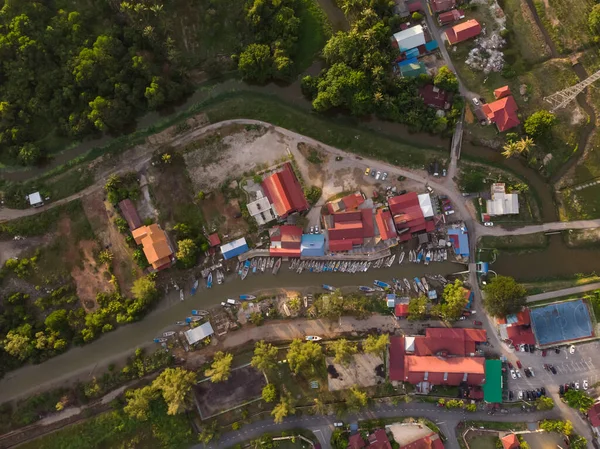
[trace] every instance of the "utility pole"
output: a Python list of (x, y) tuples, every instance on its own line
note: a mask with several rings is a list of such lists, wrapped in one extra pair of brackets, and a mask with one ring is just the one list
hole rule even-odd
[(591, 84), (600, 79), (600, 70), (575, 85), (554, 93), (548, 97), (544, 97), (544, 100), (552, 105), (551, 112), (554, 112), (559, 109), (564, 107), (572, 101)]

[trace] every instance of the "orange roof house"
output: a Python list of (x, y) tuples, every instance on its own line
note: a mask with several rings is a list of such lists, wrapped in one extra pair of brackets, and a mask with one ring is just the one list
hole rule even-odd
[(518, 439), (516, 435), (511, 433), (501, 438), (501, 441), (504, 449), (516, 449), (520, 447), (520, 444)]
[(508, 85), (505, 86), (501, 87), (494, 90), (494, 96), (496, 99), (500, 99), (508, 96), (512, 94)]
[(143, 226), (132, 231), (132, 235), (137, 245), (143, 245), (143, 250), (149, 263), (156, 272), (169, 266), (174, 259), (173, 251), (170, 245), (165, 232), (156, 224), (152, 224), (148, 226)]
[(503, 132), (520, 124), (517, 114), (518, 107), (513, 97), (509, 95), (493, 102), (482, 106), (482, 110), (490, 123), (495, 123), (499, 131)]
[(482, 28), (478, 21), (473, 19), (471, 19), (459, 24), (458, 24), (451, 28), (446, 31), (446, 36), (449, 43), (453, 45), (457, 43), (462, 42), (475, 37), (481, 33)]

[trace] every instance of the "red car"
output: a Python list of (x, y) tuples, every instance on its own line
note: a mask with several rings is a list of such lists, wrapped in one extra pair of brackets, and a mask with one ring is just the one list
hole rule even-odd
[(512, 371), (513, 367), (512, 363), (508, 362), (508, 366), (510, 370), (511, 369)]
[(518, 367), (518, 368), (522, 368), (522, 365), (520, 361), (518, 360), (517, 359), (516, 363)]
[(474, 324), (480, 326), (482, 325), (482, 322), (480, 321), (474, 321)]

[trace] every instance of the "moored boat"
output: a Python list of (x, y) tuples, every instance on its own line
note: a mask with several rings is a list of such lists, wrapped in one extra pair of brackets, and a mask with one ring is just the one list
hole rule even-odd
[(240, 300), (246, 301), (251, 300), (257, 299), (255, 298), (257, 297), (253, 295), (243, 294), (239, 296)]
[(424, 293), (425, 293), (425, 289), (421, 281), (417, 276), (416, 278), (415, 276), (414, 281), (418, 289), (419, 290)]
[(277, 258), (277, 259), (274, 264), (272, 274), (275, 275), (277, 274), (281, 266), (282, 262), (282, 258)]
[(431, 261), (431, 251), (428, 251), (425, 256), (425, 265), (428, 265)]
[(212, 284), (213, 280), (212, 272), (210, 272), (207, 278), (207, 288), (212, 288)]
[(427, 292), (429, 291), (429, 286), (427, 282), (425, 277), (423, 277), (422, 276), (421, 281), (424, 287)]
[(203, 318), (199, 316), (193, 316), (191, 317), (187, 317), (186, 319), (186, 323), (196, 322), (201, 320)]
[(399, 257), (399, 265), (402, 264), (403, 261), (405, 256), (405, 252), (402, 252)]
[(180, 291), (180, 300), (183, 301), (184, 299), (184, 293), (182, 288)]
[(375, 280), (373, 284), (384, 289), (390, 289), (391, 287), (388, 283), (382, 282), (384, 281)]
[(323, 289), (333, 292), (335, 291), (335, 287), (325, 284), (323, 284), (322, 287)]
[(175, 335), (176, 332), (174, 331), (168, 331), (163, 333), (163, 337), (169, 337)]
[(184, 321), (178, 321), (174, 324), (180, 326), (185, 326), (186, 324), (186, 322)]
[(242, 269), (241, 278), (243, 280), (246, 278), (249, 272), (251, 266), (251, 262), (248, 260), (246, 260)]
[(196, 292), (199, 285), (199, 281), (197, 280), (196, 279), (192, 287), (191, 292), (192, 297)]
[(209, 315), (209, 312), (205, 310), (193, 310), (191, 311), (192, 315), (197, 316), (204, 316)]
[(416, 263), (421, 263), (423, 256), (423, 252), (421, 249), (417, 255), (416, 259)]
[(322, 337), (316, 336), (306, 336), (305, 339), (307, 341), (318, 341), (322, 340)]
[(163, 343), (167, 341), (167, 339), (165, 338), (156, 338), (152, 341), (154, 341), (154, 343)]
[(367, 293), (371, 293), (375, 292), (375, 289), (371, 287), (365, 286), (359, 286), (359, 291), (361, 291)]
[(219, 285), (223, 283), (224, 279), (224, 275), (222, 271), (218, 270), (217, 271), (217, 282)]
[(396, 256), (395, 254), (390, 257), (390, 258), (386, 263), (386, 267), (388, 267), (388, 268), (392, 266), (392, 265), (395, 260)]
[(411, 286), (410, 281), (409, 283), (408, 279), (404, 278), (403, 281), (409, 292), (410, 292)]

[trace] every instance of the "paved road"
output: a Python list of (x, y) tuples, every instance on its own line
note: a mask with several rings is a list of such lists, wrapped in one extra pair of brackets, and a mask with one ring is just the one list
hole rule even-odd
[(573, 295), (590, 291), (600, 289), (600, 282), (593, 283), (564, 289), (548, 292), (527, 296), (527, 302), (530, 303), (534, 302), (539, 301)]
[[(341, 421), (349, 423), (364, 419), (402, 417), (424, 417), (436, 423), (447, 438), (445, 447), (449, 449), (459, 449), (455, 428), (460, 421), (469, 420), (512, 422), (536, 422), (542, 419), (560, 417), (555, 411), (526, 413), (518, 409), (508, 414), (496, 414), (492, 416), (483, 411), (469, 413), (462, 410), (450, 410), (427, 403), (413, 402), (407, 404), (375, 406), (363, 412), (349, 415), (342, 418), (338, 418), (334, 416), (293, 416), (285, 419), (282, 424), (275, 424), (272, 419), (267, 419), (242, 427), (239, 431), (229, 432), (221, 436), (221, 439), (206, 446), (208, 449), (227, 447), (255, 438), (267, 432), (280, 432), (287, 429), (301, 427), (313, 431), (319, 440), (323, 448), (331, 448), (329, 442), (334, 428), (332, 423)], [(204, 449), (204, 445), (200, 444), (193, 447), (193, 449)]]

